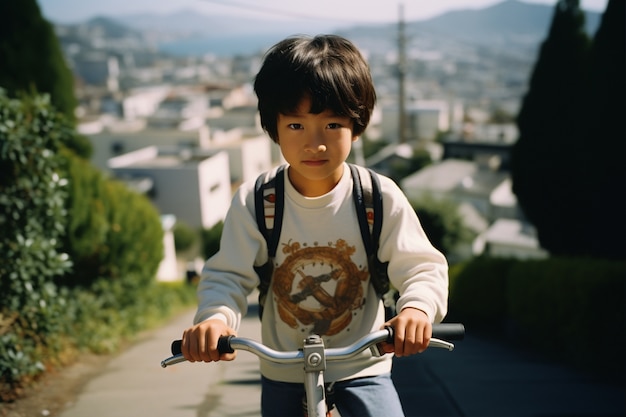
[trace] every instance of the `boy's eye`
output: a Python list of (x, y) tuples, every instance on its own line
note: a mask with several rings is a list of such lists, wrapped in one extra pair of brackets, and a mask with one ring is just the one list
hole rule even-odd
[(288, 128), (293, 130), (297, 130), (302, 129), (302, 125), (298, 123), (290, 123), (289, 125), (288, 123)]
[(341, 124), (339, 123), (329, 123), (328, 126), (329, 129), (337, 129), (341, 128)]

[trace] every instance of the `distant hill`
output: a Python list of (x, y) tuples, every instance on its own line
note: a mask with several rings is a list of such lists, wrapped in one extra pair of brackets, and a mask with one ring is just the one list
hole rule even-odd
[[(214, 53), (218, 55), (252, 53), (264, 50), (272, 44), (286, 36), (298, 33), (312, 34), (333, 32), (339, 33), (375, 49), (388, 48), (389, 43), (397, 38), (397, 24), (377, 24), (341, 27), (317, 20), (290, 19), (286, 20), (268, 20), (236, 17), (231, 15), (207, 15), (189, 9), (166, 15), (150, 13), (119, 16), (100, 17), (91, 21), (103, 27), (113, 37), (119, 37), (125, 29), (134, 34), (142, 32), (158, 45), (162, 51), (181, 55)], [(505, 0), (492, 6), (481, 9), (471, 9), (451, 11), (430, 19), (406, 22), (407, 35), (414, 38), (453, 39), (457, 41), (484, 44), (494, 47), (506, 47), (510, 46), (535, 47), (546, 37), (554, 11), (554, 6), (523, 2), (518, 0)], [(599, 25), (601, 13), (586, 12), (586, 28), (592, 36)]]
[[(527, 3), (516, 0), (506, 0), (492, 6), (478, 10), (464, 10), (452, 11), (425, 21), (412, 24), (416, 28), (434, 33), (440, 33), (456, 37), (460, 39), (469, 39), (482, 42), (492, 42), (496, 39), (510, 39), (537, 38), (542, 39), (546, 37), (554, 12), (554, 6)], [(589, 34), (593, 34), (599, 25), (600, 19), (600, 14), (595, 12), (586, 12), (586, 28)]]
[(209, 35), (222, 37), (254, 35), (273, 33), (280, 33), (289, 34), (301, 32), (314, 33), (329, 30), (332, 25), (323, 22), (300, 19), (276, 20), (245, 18), (229, 15), (209, 15), (190, 10), (182, 10), (166, 15), (153, 13), (118, 16), (112, 18), (128, 26), (144, 30), (158, 30), (181, 34)]

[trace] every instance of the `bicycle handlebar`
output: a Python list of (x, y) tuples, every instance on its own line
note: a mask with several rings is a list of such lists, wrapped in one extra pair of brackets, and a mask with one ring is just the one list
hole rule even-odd
[[(218, 352), (223, 353), (231, 353), (235, 350), (244, 350), (252, 353), (265, 360), (281, 363), (295, 363), (304, 361), (304, 355), (303, 350), (283, 352), (274, 350), (255, 340), (233, 336), (223, 336), (218, 341)], [(353, 357), (367, 349), (372, 348), (382, 342), (393, 343), (393, 329), (388, 327), (383, 330), (376, 331), (368, 334), (351, 345), (346, 347), (325, 349), (325, 356), (327, 361), (336, 361)], [(445, 323), (433, 325), (432, 337), (428, 346), (444, 348), (450, 350), (455, 349), (453, 344), (441, 339), (462, 340), (466, 331), (462, 324)], [(187, 360), (181, 354), (182, 340), (175, 340), (172, 344), (171, 348), (173, 356), (162, 361), (160, 365), (164, 368)]]

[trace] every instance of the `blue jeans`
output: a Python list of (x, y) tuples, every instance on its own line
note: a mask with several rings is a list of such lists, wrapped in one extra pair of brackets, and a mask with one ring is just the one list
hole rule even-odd
[[(404, 417), (402, 407), (397, 393), (389, 374), (379, 375), (379, 376), (360, 378), (337, 382), (334, 386), (334, 397), (335, 405), (342, 417)], [(303, 417), (302, 399), (304, 395), (304, 388), (303, 384), (281, 382), (275, 381), (262, 377), (261, 411), (263, 417)]]

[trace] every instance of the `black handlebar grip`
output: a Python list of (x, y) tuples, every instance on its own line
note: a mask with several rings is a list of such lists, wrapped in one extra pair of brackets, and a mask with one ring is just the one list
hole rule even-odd
[[(220, 354), (227, 353), (233, 353), (234, 351), (230, 345), (230, 341), (233, 336), (223, 336), (218, 339), (218, 344), (217, 349)], [(174, 340), (171, 345), (171, 351), (172, 355), (177, 355), (182, 353), (182, 340)]]
[(218, 340), (218, 342), (217, 349), (220, 354), (229, 353), (233, 353), (234, 351), (230, 345), (230, 341), (234, 336), (230, 335), (232, 336), (221, 336)]
[(182, 340), (174, 340), (171, 345), (171, 351), (172, 355), (177, 355), (182, 353)]
[(462, 340), (465, 335), (465, 329), (463, 324), (457, 323), (441, 323), (433, 325), (432, 336), (433, 337), (445, 340)]

